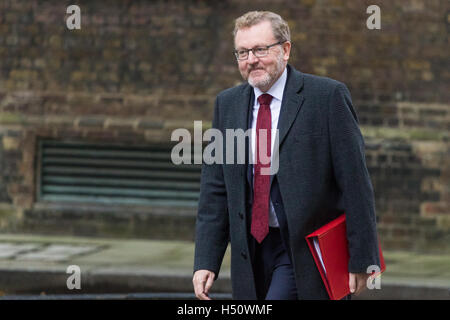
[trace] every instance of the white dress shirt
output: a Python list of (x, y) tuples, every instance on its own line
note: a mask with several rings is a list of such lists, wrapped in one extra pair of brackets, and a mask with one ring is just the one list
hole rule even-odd
[[(271, 115), (271, 156), (272, 158), (274, 145), (276, 134), (276, 130), (278, 126), (278, 122), (280, 113), (283, 94), (287, 78), (287, 69), (285, 68), (281, 76), (272, 86), (267, 92), (262, 92), (259, 88), (253, 87), (254, 90), (255, 100), (253, 108), (253, 114), (251, 128), (251, 145), (253, 160), (255, 155), (256, 135), (256, 125), (259, 107), (258, 97), (265, 93), (269, 94), (273, 97), (270, 105)], [(278, 219), (277, 218), (273, 206), (272, 202), (270, 199), (269, 222), (269, 227), (279, 227)]]

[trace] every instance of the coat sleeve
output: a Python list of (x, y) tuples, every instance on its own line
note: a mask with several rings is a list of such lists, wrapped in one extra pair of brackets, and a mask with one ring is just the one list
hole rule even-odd
[[(229, 237), (229, 226), (227, 206), (227, 196), (223, 173), (223, 168), (221, 164), (209, 164), (203, 163), (202, 168), (201, 177), (200, 194), (196, 224), (195, 250), (194, 263), (194, 272), (201, 269), (209, 270), (214, 272), (217, 278), (228, 243)], [(219, 98), (216, 98), (212, 128), (220, 129), (219, 126), (220, 121), (219, 116)]]
[(342, 195), (346, 216), (347, 234), (350, 258), (348, 271), (354, 273), (366, 272), (368, 267), (372, 265), (380, 266), (376, 225), (376, 219), (373, 189), (365, 161), (364, 140), (358, 125), (358, 119), (353, 107), (349, 91), (344, 84), (338, 83), (330, 97), (328, 117), (329, 134), (332, 162), (335, 178)]

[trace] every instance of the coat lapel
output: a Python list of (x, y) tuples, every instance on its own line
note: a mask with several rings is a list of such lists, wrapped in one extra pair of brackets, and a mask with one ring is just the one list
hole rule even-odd
[(245, 132), (248, 128), (248, 118), (250, 106), (250, 99), (251, 101), (253, 91), (251, 86), (247, 84), (243, 87), (242, 91), (242, 95), (238, 96), (239, 99), (237, 99), (236, 104), (233, 104), (238, 107), (235, 111), (236, 119), (236, 125), (235, 129), (243, 129)]
[(292, 67), (288, 65), (288, 77), (283, 95), (282, 105), (281, 106), (279, 120), (278, 124), (279, 134), (279, 145), (281, 146), (298, 113), (301, 108), (304, 98), (302, 93), (303, 83), (303, 75)]
[[(279, 150), (282, 144), (286, 137), (302, 106), (304, 99), (302, 91), (303, 85), (303, 77), (302, 73), (296, 70), (288, 64), (288, 76), (284, 92), (283, 97), (278, 124), (278, 130)], [(273, 179), (274, 175), (271, 175), (270, 184), (272, 184)]]

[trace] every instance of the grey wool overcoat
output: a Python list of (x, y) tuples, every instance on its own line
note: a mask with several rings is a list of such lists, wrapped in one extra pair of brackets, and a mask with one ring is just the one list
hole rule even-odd
[[(299, 299), (329, 299), (327, 293), (304, 237), (345, 212), (350, 256), (348, 272), (366, 272), (369, 265), (379, 265), (378, 243), (373, 189), (365, 162), (364, 141), (358, 125), (358, 119), (352, 104), (350, 93), (343, 83), (327, 78), (303, 73), (288, 65), (288, 76), (284, 92), (278, 125), (279, 133), (279, 170), (270, 180), (276, 180), (282, 204), (285, 223), (281, 227), (281, 232), (288, 236), (288, 245), (294, 269), (296, 285)], [(205, 269), (215, 272), (217, 278), (228, 243), (231, 243), (231, 272), (233, 299), (257, 299), (252, 264), (251, 239), (249, 235), (251, 216), (251, 190), (248, 186), (247, 174), (249, 165), (237, 162), (235, 153), (235, 162), (231, 164), (202, 164), (201, 186), (196, 227), (194, 270)], [(216, 99), (212, 126), (222, 131), (225, 138), (227, 129), (241, 129), (246, 131), (249, 125), (248, 118), (254, 99), (253, 88), (247, 83), (220, 92)], [(224, 162), (227, 151), (227, 143), (223, 142)]]

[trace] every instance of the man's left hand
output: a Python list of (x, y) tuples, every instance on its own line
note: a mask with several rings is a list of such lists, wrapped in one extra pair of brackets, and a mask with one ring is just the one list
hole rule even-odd
[(365, 289), (367, 285), (367, 279), (369, 278), (370, 274), (366, 273), (349, 273), (349, 284), (350, 292), (353, 294), (358, 295), (365, 290)]

